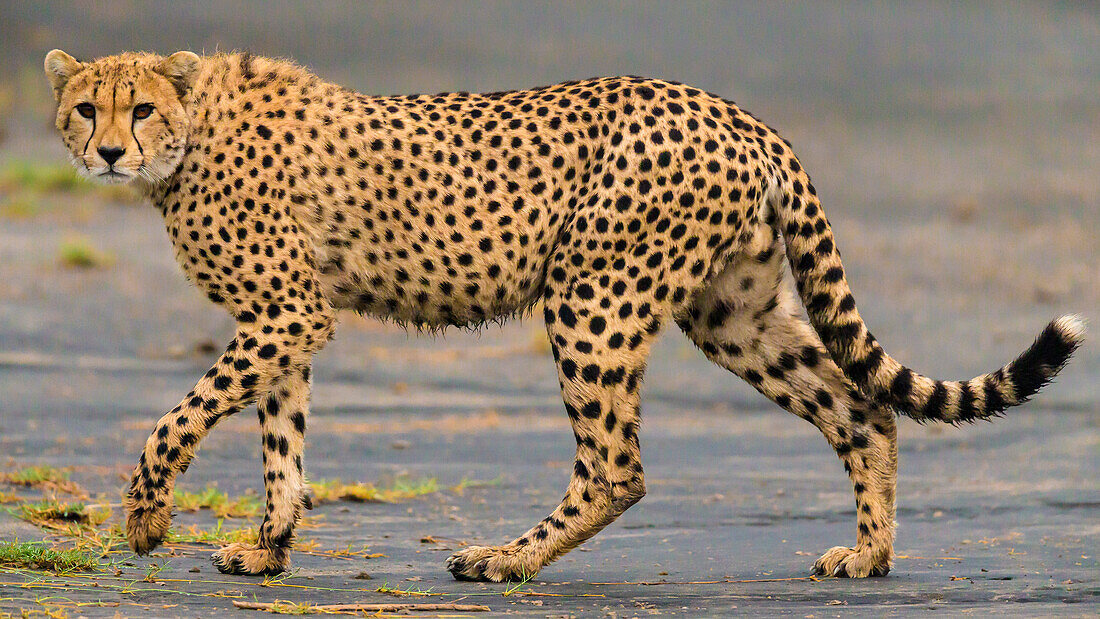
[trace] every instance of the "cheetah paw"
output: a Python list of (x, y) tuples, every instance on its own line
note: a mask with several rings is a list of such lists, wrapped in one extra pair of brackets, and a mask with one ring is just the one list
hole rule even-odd
[(530, 579), (538, 573), (539, 567), (530, 564), (530, 560), (509, 547), (490, 547), (472, 546), (450, 556), (445, 564), (456, 580), (467, 581), (488, 581), (492, 582), (523, 581)]
[(212, 562), (219, 571), (227, 574), (250, 575), (264, 575), (277, 574), (288, 570), (290, 566), (288, 553), (282, 548), (272, 549), (241, 543), (231, 543), (212, 554)]
[(136, 502), (129, 498), (126, 503), (127, 518), (126, 523), (126, 534), (129, 546), (137, 555), (145, 555), (158, 546), (166, 535), (171, 524), (172, 506), (170, 501)]
[(858, 550), (846, 547), (833, 547), (814, 563), (813, 575), (852, 578), (881, 577), (887, 575), (890, 570), (889, 559), (866, 550)]

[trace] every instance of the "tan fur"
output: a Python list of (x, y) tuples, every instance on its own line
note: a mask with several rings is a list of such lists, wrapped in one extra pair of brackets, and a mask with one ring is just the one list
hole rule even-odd
[[(1053, 323), (1032, 349), (1002, 370), (968, 383), (938, 383), (915, 374), (883, 354), (858, 315), (815, 190), (784, 139), (733, 103), (681, 84), (641, 78), (598, 78), (523, 91), (372, 97), (326, 83), (292, 63), (240, 54), (211, 56), (124, 54), (82, 63), (55, 49), (44, 65), (58, 100), (57, 125), (79, 171), (96, 180), (135, 183), (160, 210), (184, 273), (237, 320), (237, 332), (214, 366), (156, 426), (135, 469), (127, 503), (127, 539), (139, 554), (155, 548), (169, 529), (173, 484), (218, 420), (258, 401), (263, 441), (267, 512), (256, 546), (231, 544), (214, 555), (221, 571), (256, 574), (287, 570), (294, 527), (306, 498), (302, 460), (311, 358), (334, 334), (337, 310), (348, 309), (425, 329), (473, 325), (521, 313), (540, 300), (577, 446), (575, 467), (562, 503), (546, 518), (506, 546), (465, 548), (446, 562), (457, 579), (522, 580), (595, 534), (646, 494), (638, 437), (640, 390), (650, 346), (668, 319), (672, 318), (713, 361), (748, 380), (758, 391), (818, 427), (843, 460), (854, 484), (857, 508), (857, 545), (831, 549), (814, 567), (819, 573), (857, 577), (887, 574), (893, 554), (897, 445), (892, 407), (916, 417), (955, 422), (986, 417), (1025, 400), (1058, 371), (1082, 336), (1072, 319)], [(803, 322), (781, 279), (785, 251), (813, 326)]]

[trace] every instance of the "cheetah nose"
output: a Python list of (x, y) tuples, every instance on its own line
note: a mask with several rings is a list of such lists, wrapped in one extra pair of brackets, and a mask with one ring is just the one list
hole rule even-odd
[(108, 165), (112, 165), (124, 154), (125, 150), (124, 148), (116, 147), (98, 147), (97, 150), (98, 154), (103, 158)]

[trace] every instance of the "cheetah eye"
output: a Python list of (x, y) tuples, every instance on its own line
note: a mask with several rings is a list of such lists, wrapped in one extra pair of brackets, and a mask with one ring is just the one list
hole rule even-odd
[(88, 103), (81, 103), (76, 106), (77, 112), (83, 117), (89, 119), (93, 118), (95, 115), (95, 108), (92, 104)]
[(151, 114), (154, 108), (152, 104), (141, 104), (134, 107), (133, 112), (133, 117), (136, 119), (143, 119), (148, 118)]

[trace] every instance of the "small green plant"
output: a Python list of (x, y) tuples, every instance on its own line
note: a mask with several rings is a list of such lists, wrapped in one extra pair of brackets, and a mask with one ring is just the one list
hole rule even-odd
[(384, 582), (381, 586), (376, 589), (376, 592), (397, 597), (424, 596), (433, 596), (444, 595), (441, 593), (433, 593), (430, 589), (426, 590), (415, 587), (411, 589), (405, 590), (388, 586), (388, 582)]
[(267, 611), (274, 614), (295, 615), (307, 615), (316, 614), (317, 611), (308, 603), (296, 603), (291, 601), (281, 600), (275, 600)]
[(162, 571), (167, 568), (169, 562), (161, 564), (150, 563), (147, 567), (146, 573), (141, 582), (153, 583), (157, 582), (157, 578)]
[(95, 555), (89, 552), (75, 549), (60, 549), (48, 548), (44, 542), (20, 542), (16, 540), (11, 542), (0, 541), (0, 566), (14, 568), (20, 568), (36, 570), (46, 570), (55, 572), (92, 571), (97, 570), (100, 565)]
[(284, 584), (287, 579), (294, 577), (298, 574), (299, 570), (297, 569), (289, 572), (284, 572), (277, 574), (269, 574), (265, 575), (263, 581), (258, 585), (262, 587), (270, 587)]
[(96, 552), (101, 556), (107, 555), (116, 549), (127, 548), (126, 536), (120, 524), (115, 523), (105, 527), (82, 527), (78, 525), (70, 525), (67, 530), (59, 531), (62, 535), (70, 539), (78, 549)]
[(521, 575), (522, 579), (520, 582), (508, 587), (502, 592), (502, 596), (507, 597), (523, 593), (520, 589), (524, 586), (533, 578), (535, 574), (528, 574), (526, 569), (521, 569)]
[(96, 249), (88, 240), (81, 238), (73, 238), (63, 242), (59, 249), (59, 261), (64, 266), (73, 268), (90, 269), (108, 266), (113, 262), (113, 257), (109, 254)]

